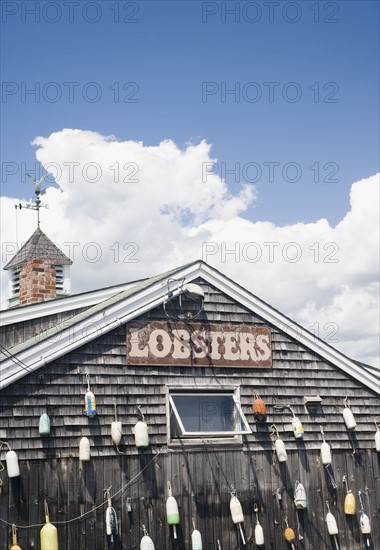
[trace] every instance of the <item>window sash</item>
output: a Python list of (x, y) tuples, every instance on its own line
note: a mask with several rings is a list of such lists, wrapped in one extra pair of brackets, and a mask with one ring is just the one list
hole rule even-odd
[[(244, 435), (252, 433), (252, 432), (244, 415), (239, 402), (236, 397), (235, 393), (221, 392), (194, 392), (170, 391), (169, 398), (170, 410), (174, 415), (181, 433), (180, 436), (190, 438), (215, 437), (232, 437), (238, 435)], [(211, 397), (218, 396), (223, 396), (232, 398), (234, 405), (234, 411), (236, 415), (235, 422), (235, 426), (240, 426), (243, 428), (241, 429), (216, 431), (187, 431), (175, 404), (173, 396), (196, 396), (194, 397), (205, 396)], [(170, 418), (169, 420), (169, 428), (170, 426)]]

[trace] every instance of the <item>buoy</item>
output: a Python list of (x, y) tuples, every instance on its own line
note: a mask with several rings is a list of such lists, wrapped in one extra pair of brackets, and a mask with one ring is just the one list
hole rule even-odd
[(84, 404), (85, 402), (85, 412), (87, 416), (92, 417), (96, 415), (97, 414), (96, 405), (96, 401), (95, 396), (90, 389), (90, 385), (89, 376), (86, 372), (87, 385), (88, 383), (87, 391), (85, 395)]
[(297, 438), (303, 438), (304, 436), (304, 429), (301, 420), (297, 417), (295, 416), (294, 411), (290, 408), (292, 407), (288, 407), (290, 410), (293, 416), (292, 417), (292, 423), (293, 433), (296, 439)]
[(377, 452), (380, 452), (380, 430), (378, 429), (375, 435), (375, 447)]
[(355, 515), (356, 511), (356, 503), (355, 498), (351, 490), (348, 490), (346, 496), (345, 495), (344, 507), (344, 511), (346, 515)]
[(180, 520), (178, 506), (176, 499), (172, 495), (171, 486), (168, 480), (168, 497), (166, 503), (166, 511), (167, 521), (168, 525), (173, 525), (173, 535), (176, 540), (177, 538), (176, 525), (180, 523)]
[(40, 417), (39, 424), (39, 432), (40, 436), (48, 436), (50, 433), (50, 419), (47, 413), (43, 413)]
[(377, 452), (380, 452), (380, 428), (377, 422), (377, 420), (380, 420), (380, 416), (376, 417), (375, 416), (375, 421), (376, 431), (377, 429), (375, 436), (375, 447)]
[(344, 513), (347, 515), (355, 515), (356, 511), (356, 502), (355, 497), (351, 490), (349, 490), (348, 486), (347, 477), (343, 476), (342, 482), (346, 485), (346, 494), (344, 504)]
[(153, 541), (148, 534), (146, 529), (144, 525), (142, 525), (142, 529), (144, 534), (141, 540), (140, 545), (140, 550), (155, 550), (155, 547)]
[(275, 448), (276, 452), (279, 462), (283, 462), (287, 460), (287, 453), (286, 451), (284, 442), (279, 438), (275, 441)]
[(47, 502), (45, 499), (44, 503), (45, 509), (45, 519), (46, 523), (40, 531), (40, 542), (41, 550), (58, 550), (58, 534), (57, 529), (54, 525), (50, 523), (48, 508)]
[(11, 550), (22, 550), (17, 541), (17, 531), (16, 526), (14, 523), (12, 526), (12, 545), (10, 549)]
[[(358, 494), (361, 507), (360, 522), (360, 529), (362, 534), (364, 535), (369, 535), (371, 532), (371, 527), (369, 518), (365, 512), (364, 508), (363, 495), (362, 491), (358, 490)], [(370, 539), (366, 536), (365, 537), (366, 544), (369, 548), (370, 546)]]
[(79, 457), (80, 461), (84, 462), (90, 460), (90, 443), (88, 438), (86, 437), (82, 437), (80, 441), (79, 450)]
[[(273, 423), (270, 428), (270, 435), (272, 440), (273, 448), (275, 449), (277, 456), (279, 462), (283, 462), (287, 460), (287, 455), (284, 443), (279, 437), (278, 431), (276, 426)], [(278, 437), (276, 438), (278, 439), (274, 440), (274, 436)]]
[(370, 534), (371, 532), (371, 528), (369, 519), (367, 515), (363, 512), (362, 512), (360, 516), (360, 525), (361, 533), (364, 534)]
[(16, 452), (10, 449), (10, 446), (7, 443), (9, 450), (6, 454), (6, 461), (7, 471), (9, 478), (17, 477), (20, 476), (20, 470), (19, 466), (18, 459)]
[(115, 421), (112, 422), (111, 427), (111, 436), (113, 443), (117, 446), (118, 446), (121, 440), (122, 436), (122, 424), (121, 422), (117, 420), (116, 400), (114, 400), (115, 416)]
[(328, 512), (325, 519), (326, 521), (328, 531), (329, 535), (333, 536), (338, 534), (338, 529), (336, 520), (334, 516), (331, 512)]
[(321, 445), (320, 454), (321, 452), (321, 460), (323, 465), (328, 465), (332, 463), (332, 458), (330, 445), (325, 441), (324, 431), (323, 430), (321, 426), (321, 432), (323, 440), (323, 442)]
[(245, 540), (241, 524), (244, 523), (244, 517), (241, 505), (239, 500), (236, 496), (235, 492), (232, 490), (230, 501), (230, 509), (233, 523), (238, 525), (240, 532), (243, 544), (245, 545)]
[(118, 534), (118, 522), (116, 512), (112, 506), (112, 502), (110, 494), (110, 488), (105, 491), (105, 497), (108, 501), (108, 504), (105, 515), (106, 531), (106, 535), (110, 537), (111, 546), (114, 542), (114, 536)]
[(137, 408), (141, 417), (141, 418), (132, 429), (132, 433), (134, 434), (135, 440), (135, 444), (137, 448), (144, 448), (149, 447), (149, 442), (148, 427), (145, 421), (145, 418), (140, 406), (137, 404)]
[(326, 501), (328, 512), (325, 519), (326, 522), (329, 535), (333, 537), (334, 542), (336, 548), (339, 548), (338, 543), (336, 536), (338, 535), (338, 528), (336, 520), (333, 514), (331, 513), (328, 501)]
[(254, 399), (252, 406), (252, 409), (254, 413), (254, 417), (257, 422), (261, 423), (266, 421), (267, 417), (267, 410), (265, 402), (261, 399), (260, 395), (258, 394), (256, 390), (255, 389), (253, 393)]
[(295, 503), (297, 509), (306, 509), (308, 506), (305, 489), (303, 485), (297, 480), (296, 482), (295, 493), (294, 503)]
[(354, 416), (349, 406), (348, 400), (348, 396), (345, 397), (344, 404), (345, 406), (343, 410), (343, 416), (346, 427), (349, 430), (353, 430), (355, 429), (357, 424), (356, 423)]
[(132, 430), (133, 433), (135, 438), (135, 444), (137, 448), (145, 448), (149, 446), (149, 442), (148, 427), (146, 423), (142, 421), (138, 421)]
[(284, 532), (284, 537), (289, 544), (291, 544), (292, 550), (295, 550), (294, 544), (293, 543), (296, 537), (293, 529), (289, 527), (288, 523), (287, 518), (285, 518), (286, 526), (287, 526)]
[(193, 526), (193, 530), (191, 536), (192, 546), (192, 550), (203, 550), (201, 533), (196, 528), (195, 523), (193, 518), (192, 520)]
[(256, 504), (255, 503), (254, 510), (256, 514), (256, 523), (254, 535), (255, 539), (255, 544), (258, 546), (263, 546), (264, 544), (264, 534), (263, 529), (260, 523), (259, 524), (258, 513), (258, 508)]

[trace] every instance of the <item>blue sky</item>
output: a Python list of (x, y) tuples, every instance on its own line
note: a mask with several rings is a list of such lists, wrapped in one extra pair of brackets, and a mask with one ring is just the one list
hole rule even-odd
[[(44, 200), (50, 207), (41, 213), (43, 231), (74, 261), (71, 272), (73, 294), (160, 273), (200, 257), (350, 357), (379, 365), (379, 5), (374, 1), (162, 1), (2, 1), (2, 95), (1, 260), (3, 267), (35, 229), (35, 213), (14, 209), (15, 203), (33, 197), (33, 187), (25, 173), (43, 165), (49, 174)], [(0, 269), (2, 308), (7, 307), (8, 273)]]
[[(349, 206), (349, 190), (352, 183), (377, 172), (379, 163), (378, 82), (379, 53), (378, 1), (346, 1), (342, 2), (284, 2), (268, 4), (264, 2), (202, 2), (198, 1), (96, 2), (65, 3), (49, 2), (2, 2), (2, 195), (24, 198), (28, 196), (23, 164), (30, 170), (35, 164), (35, 149), (29, 144), (37, 135), (46, 136), (63, 128), (78, 128), (114, 135), (120, 140), (136, 140), (155, 146), (164, 139), (172, 139), (179, 147), (204, 139), (212, 145), (212, 156), (218, 159), (218, 169), (233, 192), (245, 178), (256, 185), (258, 200), (243, 214), (250, 219), (285, 224), (314, 221), (325, 216), (333, 226), (343, 217)], [(38, 83), (37, 95), (25, 94)], [(13, 167), (6, 163), (16, 163), (18, 172), (12, 176)], [(73, 82), (71, 102), (67, 82)], [(223, 94), (235, 87), (236, 94)], [(53, 103), (56, 92), (62, 96)], [(89, 102), (101, 93), (99, 101)], [(134, 83), (124, 90), (123, 85), (130, 82)], [(224, 13), (235, 8), (235, 13)]]

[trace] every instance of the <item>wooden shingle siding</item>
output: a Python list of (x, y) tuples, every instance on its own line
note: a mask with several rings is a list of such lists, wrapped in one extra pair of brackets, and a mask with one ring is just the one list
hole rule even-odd
[(16, 323), (18, 324), (0, 326), (0, 340), (3, 346), (9, 349), (25, 341), (38, 335), (62, 322), (67, 321), (79, 313), (87, 309), (86, 307), (80, 309), (72, 310), (38, 318), (32, 320)]
[[(365, 491), (364, 503), (372, 524), (372, 550), (380, 549), (380, 454), (374, 451), (375, 416), (380, 414), (380, 397), (357, 381), (307, 349), (277, 327), (272, 327), (273, 366), (269, 368), (152, 366), (126, 365), (126, 325), (122, 325), (0, 391), (0, 435), (18, 453), (22, 477), (10, 481), (5, 470), (1, 472), (0, 519), (20, 525), (35, 525), (44, 521), (43, 500), (48, 497), (51, 522), (59, 529), (60, 550), (103, 550), (109, 547), (104, 530), (105, 507), (101, 506), (80, 520), (64, 525), (59, 523), (76, 518), (104, 501), (104, 490), (112, 485), (111, 495), (129, 485), (112, 499), (121, 524), (121, 535), (115, 545), (115, 549), (138, 550), (144, 523), (158, 550), (191, 550), (192, 517), (202, 534), (204, 550), (215, 550), (219, 539), (222, 550), (254, 549), (255, 501), (259, 507), (266, 543), (264, 550), (289, 550), (283, 535), (286, 516), (297, 535), (296, 550), (321, 550), (333, 548), (325, 523), (327, 498), (338, 522), (340, 550), (359, 550), (364, 547), (358, 524), (359, 512), (353, 517), (344, 516), (343, 509), (345, 490), (341, 477), (346, 474), (356, 498), (358, 490)], [(166, 389), (168, 385), (206, 386), (211, 389), (239, 385), (242, 408), (253, 433), (242, 437), (242, 444), (167, 446)], [(209, 285), (205, 285), (205, 308), (198, 321), (259, 325), (267, 323)], [(181, 520), (176, 544), (164, 517), (168, 479), (179, 505)], [(243, 546), (231, 519), (229, 505), (231, 482), (235, 488), (245, 515), (244, 530), (248, 545)], [(135, 448), (132, 428), (139, 419), (137, 405), (141, 406), (149, 427), (150, 447), (142, 451)], [(288, 462), (272, 464), (273, 453), (269, 430), (274, 422), (288, 450)], [(335, 492), (320, 460), (321, 426), (332, 449), (332, 471), (338, 487)], [(298, 537), (296, 512), (293, 501), (296, 479), (304, 484), (309, 502), (308, 510), (298, 512), (301, 541)], [(256, 424), (252, 410), (253, 390), (257, 390), (268, 405), (267, 423)], [(294, 440), (290, 411), (275, 411), (274, 404), (290, 405), (306, 429), (304, 440)], [(39, 548), (39, 528), (19, 529), (19, 544), (24, 549)], [(87, 389), (86, 371), (90, 376), (91, 389), (96, 396), (98, 415), (89, 419), (84, 413), (84, 396)], [(123, 433), (119, 454), (110, 440), (110, 427), (114, 417), (114, 398)], [(346, 394), (358, 425), (351, 437), (344, 425), (342, 412)], [(79, 440), (86, 435), (91, 442), (91, 462), (80, 464), (78, 456)], [(42, 439), (38, 432), (39, 416), (47, 411), (51, 420), (51, 436)], [(0, 550), (10, 547), (10, 528), (0, 521)], [(303, 405), (304, 395), (319, 395), (323, 402), (315, 411)], [(157, 308), (138, 319), (142, 322), (165, 319), (162, 308)], [(13, 327), (13, 343), (24, 341), (26, 326)], [(36, 330), (47, 321), (46, 317), (33, 325)], [(132, 513), (127, 513), (127, 499), (131, 499)], [(282, 501), (277, 500), (276, 490), (281, 489)], [(5, 454), (2, 450), (0, 460), (5, 463)], [(149, 463), (158, 452), (157, 460)]]

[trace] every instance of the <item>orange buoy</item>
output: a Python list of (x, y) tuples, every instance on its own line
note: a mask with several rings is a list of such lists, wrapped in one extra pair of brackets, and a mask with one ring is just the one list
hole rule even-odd
[(254, 398), (253, 404), (252, 405), (252, 409), (254, 413), (255, 420), (258, 422), (262, 423), (266, 421), (267, 417), (267, 410), (265, 402), (263, 401), (257, 391), (255, 390), (253, 394)]

